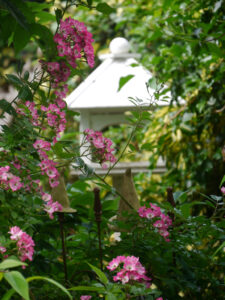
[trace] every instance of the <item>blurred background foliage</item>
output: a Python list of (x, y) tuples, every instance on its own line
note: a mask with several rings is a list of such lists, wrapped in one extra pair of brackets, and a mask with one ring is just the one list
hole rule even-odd
[[(225, 70), (224, 53), (225, 36), (224, 31), (224, 1), (195, 1), (185, 0), (168, 1), (164, 0), (156, 1), (120, 1), (113, 0), (108, 2), (112, 9), (103, 13), (87, 6), (96, 7), (101, 1), (31, 1), (17, 1), (11, 1), (22, 10), (26, 19), (18, 23), (12, 15), (2, 12), (2, 26), (9, 28), (14, 24), (15, 28), (15, 35), (11, 29), (1, 31), (1, 72), (11, 73), (15, 66), (32, 58), (29, 66), (34, 68), (43, 51), (50, 57), (54, 47), (48, 44), (46, 36), (51, 37), (52, 33), (44, 25), (48, 24), (50, 29), (56, 28), (57, 24), (53, 22), (56, 9), (62, 9), (66, 5), (75, 4), (67, 9), (65, 17), (70, 15), (85, 23), (94, 36), (96, 53), (107, 52), (110, 41), (117, 36), (122, 36), (128, 39), (133, 46), (132, 50), (141, 54), (140, 62), (156, 77), (158, 81), (166, 84), (170, 89), (174, 105), (176, 102), (179, 108), (167, 107), (155, 112), (146, 126), (136, 134), (132, 142), (133, 148), (137, 154), (133, 155), (133, 159), (141, 160), (141, 149), (149, 150), (150, 169), (153, 169), (159, 156), (163, 157), (166, 162), (168, 171), (162, 180), (167, 185), (171, 185), (175, 188), (186, 189), (193, 185), (196, 191), (208, 194), (218, 193), (218, 185), (224, 173), (224, 160), (222, 154), (225, 136), (224, 99)], [(92, 70), (86, 70), (85, 65), (80, 65), (78, 70), (74, 71), (74, 77), (69, 83), (71, 92)], [(121, 140), (125, 140), (127, 131), (124, 127), (120, 130), (112, 129), (110, 134), (121, 146)], [(71, 115), (71, 121), (68, 132), (73, 139), (78, 128)], [(7, 92), (8, 84), (1, 76), (1, 87)], [(186, 105), (179, 107), (178, 99), (186, 100)], [(96, 67), (101, 63), (96, 55)], [(31, 25), (27, 34), (26, 28), (27, 24)], [(32, 10), (32, 17), (28, 12)]]
[[(147, 126), (138, 132), (132, 142), (135, 147), (136, 152), (142, 148), (150, 150), (150, 169), (154, 169), (158, 157), (162, 156), (166, 163), (168, 171), (161, 180), (155, 180), (153, 176), (149, 181), (149, 177), (142, 176), (142, 184), (146, 187), (145, 180), (149, 183), (148, 191), (150, 195), (153, 183), (158, 192), (163, 196), (165, 190), (155, 185), (165, 186), (171, 185), (176, 189), (187, 189), (208, 194), (215, 194), (219, 192), (218, 184), (224, 174), (224, 158), (222, 154), (225, 137), (225, 95), (224, 88), (225, 82), (224, 75), (225, 69), (224, 54), (225, 38), (224, 1), (192, 1), (188, 0), (130, 1), (109, 1), (116, 10), (113, 14), (107, 15), (94, 11), (90, 14), (88, 9), (84, 8), (73, 14), (88, 24), (95, 38), (96, 49), (106, 52), (110, 41), (117, 36), (122, 36), (128, 39), (133, 45), (133, 50), (141, 54), (140, 62), (161, 82), (165, 83), (170, 89), (174, 104), (178, 104), (178, 108), (168, 107), (157, 110), (153, 114)], [(114, 128), (116, 140), (123, 139), (125, 130), (117, 131)], [(178, 99), (186, 100), (186, 105), (179, 107)], [(199, 197), (199, 194), (192, 194), (193, 198)], [(136, 154), (133, 159), (138, 159)]]

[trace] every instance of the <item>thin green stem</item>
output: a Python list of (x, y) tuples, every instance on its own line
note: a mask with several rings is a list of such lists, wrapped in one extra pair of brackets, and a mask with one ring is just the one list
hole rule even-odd
[[(135, 209), (134, 208), (123, 195), (116, 190), (115, 189), (115, 193), (123, 200), (124, 200), (124, 201), (131, 209)], [(104, 178), (103, 178), (94, 172), (94, 176), (98, 178), (100, 180), (106, 185), (110, 187), (111, 190), (112, 188), (112, 186), (107, 183)]]
[(120, 161), (124, 154), (132, 139), (134, 135), (136, 130), (140, 124), (142, 120), (142, 119), (141, 115), (140, 117), (132, 131), (128, 140), (124, 148), (116, 162), (110, 167), (108, 171), (104, 177), (104, 179), (109, 175), (111, 170), (115, 167), (118, 162)]

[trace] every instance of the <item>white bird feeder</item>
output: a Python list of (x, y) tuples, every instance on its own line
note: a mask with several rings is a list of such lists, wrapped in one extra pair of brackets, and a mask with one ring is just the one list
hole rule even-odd
[[(110, 54), (101, 55), (100, 58), (103, 62), (67, 97), (66, 101), (69, 109), (80, 112), (80, 132), (82, 132), (87, 128), (100, 131), (108, 126), (126, 123), (125, 112), (138, 109), (135, 104), (130, 101), (130, 97), (144, 100), (139, 105), (146, 109), (150, 108), (149, 103), (150, 96), (154, 96), (155, 90), (149, 88), (150, 95), (146, 87), (146, 84), (153, 75), (137, 62), (136, 58), (140, 57), (140, 54), (130, 53), (130, 45), (128, 41), (120, 36), (111, 41), (110, 46)], [(148, 162), (133, 162), (131, 163), (118, 163), (115, 168), (111, 172), (111, 174), (122, 174), (127, 167), (132, 167), (132, 173), (147, 171)], [(132, 78), (119, 90), (119, 84), (122, 77), (126, 77), (132, 74)], [(163, 162), (159, 162), (155, 172), (160, 173), (165, 172), (165, 166)], [(107, 172), (97, 165), (92, 163), (95, 167), (95, 171), (99, 174), (103, 174)], [(165, 101), (157, 101), (158, 105), (165, 106)], [(90, 164), (89, 159), (84, 162)], [(84, 151), (81, 148), (81, 153)]]

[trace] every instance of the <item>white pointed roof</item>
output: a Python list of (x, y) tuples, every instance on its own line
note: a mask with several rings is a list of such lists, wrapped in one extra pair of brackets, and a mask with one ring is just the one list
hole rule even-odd
[[(86, 110), (91, 111), (100, 111), (104, 112), (113, 111), (124, 111), (134, 109), (135, 105), (129, 99), (129, 97), (142, 99), (144, 101), (138, 105), (148, 106), (149, 104), (150, 95), (154, 95), (154, 90), (149, 87), (149, 94), (146, 87), (146, 82), (152, 77), (151, 73), (137, 62), (135, 58), (140, 56), (136, 54), (129, 53), (130, 45), (126, 39), (122, 38), (115, 38), (110, 44), (111, 54), (99, 56), (103, 61), (100, 66), (95, 69), (66, 99), (69, 108), (73, 110), (82, 111)], [(133, 77), (118, 91), (121, 77), (125, 77), (129, 75), (133, 75)], [(165, 101), (158, 101), (157, 105), (166, 105)]]

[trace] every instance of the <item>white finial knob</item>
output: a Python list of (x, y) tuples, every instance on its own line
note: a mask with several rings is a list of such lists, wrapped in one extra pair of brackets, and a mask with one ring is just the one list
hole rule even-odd
[(113, 39), (110, 44), (109, 46), (110, 50), (111, 53), (114, 54), (128, 53), (130, 49), (130, 44), (126, 39), (121, 37), (116, 37), (118, 38)]

